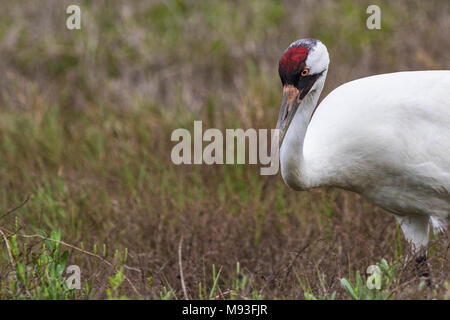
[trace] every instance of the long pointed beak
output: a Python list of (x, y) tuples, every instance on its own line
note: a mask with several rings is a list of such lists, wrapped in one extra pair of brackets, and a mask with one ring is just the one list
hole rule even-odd
[(282, 102), (277, 123), (276, 129), (279, 129), (280, 145), (281, 146), (283, 140), (286, 132), (302, 100), (300, 98), (300, 92), (295, 86), (291, 85), (285, 85), (283, 89), (283, 95)]

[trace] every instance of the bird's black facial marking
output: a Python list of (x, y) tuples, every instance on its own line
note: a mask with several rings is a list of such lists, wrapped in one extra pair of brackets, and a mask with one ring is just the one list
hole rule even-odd
[(300, 92), (299, 99), (303, 99), (309, 92), (316, 81), (323, 73), (322, 72), (315, 74), (310, 74), (306, 76), (301, 76), (301, 71), (291, 74), (280, 74), (280, 76), (283, 86), (288, 85), (292, 85), (296, 87)]
[(307, 95), (316, 81), (322, 74), (323, 72), (315, 74), (311, 74), (309, 75), (304, 77), (300, 75), (299, 76), (297, 83), (295, 86), (300, 92), (300, 94), (299, 98), (302, 99)]

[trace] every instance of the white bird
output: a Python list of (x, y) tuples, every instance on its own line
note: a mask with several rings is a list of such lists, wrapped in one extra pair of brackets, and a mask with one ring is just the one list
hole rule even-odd
[(277, 124), (281, 138), (280, 160), (282, 177), (287, 185), (296, 190), (304, 190), (324, 186), (332, 186), (356, 192), (369, 201), (394, 214), (400, 224), (406, 239), (411, 243), (416, 261), (422, 268), (422, 274), (430, 285), (429, 274), (426, 259), (430, 223), (436, 232), (445, 230), (450, 216), (450, 71), (412, 71), (377, 75), (348, 82), (335, 89), (317, 106), (318, 100), (324, 85), (329, 63), (328, 51), (323, 43), (315, 39), (302, 39), (290, 44), (279, 61), (279, 73), (283, 87), (283, 100)]

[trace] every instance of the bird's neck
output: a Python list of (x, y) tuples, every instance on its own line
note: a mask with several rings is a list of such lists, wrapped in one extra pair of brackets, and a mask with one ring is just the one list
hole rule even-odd
[(317, 186), (316, 178), (308, 165), (307, 159), (305, 159), (303, 150), (304, 142), (308, 126), (322, 91), (325, 80), (326, 74), (319, 79), (315, 90), (306, 95), (303, 101), (300, 105), (286, 133), (280, 152), (280, 157), (281, 171), (283, 179), (287, 185), (296, 190), (307, 190)]

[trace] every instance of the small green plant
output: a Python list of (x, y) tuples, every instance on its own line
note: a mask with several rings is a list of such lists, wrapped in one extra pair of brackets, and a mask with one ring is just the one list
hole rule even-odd
[(230, 290), (230, 299), (246, 298), (250, 295), (252, 300), (258, 300), (262, 299), (262, 298), (258, 290), (252, 286), (250, 277), (247, 275), (241, 272), (240, 264), (238, 261), (236, 264), (236, 273), (235, 277), (232, 282), (233, 282), (233, 290)]
[(234, 277), (232, 277), (231, 281), (225, 290), (222, 290), (219, 285), (219, 280), (222, 270), (222, 266), (217, 272), (214, 263), (212, 266), (212, 287), (208, 290), (205, 271), (204, 269), (204, 281), (198, 283), (198, 299), (202, 300), (207, 299), (211, 300), (216, 299), (229, 299), (233, 300), (238, 299), (247, 299), (258, 300), (262, 298), (258, 290), (252, 286), (250, 277), (242, 273), (240, 263), (236, 262), (236, 273)]
[(128, 250), (126, 247), (123, 252), (116, 250), (114, 255), (113, 262), (116, 269), (117, 270), (114, 276), (109, 277), (109, 281), (110, 287), (106, 289), (106, 292), (108, 299), (127, 299), (126, 296), (121, 295), (120, 292), (121, 285), (122, 285), (126, 278), (124, 271), (124, 266), (128, 258)]
[(12, 235), (9, 240), (13, 261), (14, 270), (9, 273), (6, 285), (6, 295), (21, 299), (72, 299), (84, 296), (89, 295), (89, 285), (86, 285), (85, 290), (80, 290), (70, 289), (66, 283), (65, 272), (69, 255), (68, 250), (62, 251), (60, 244), (61, 235), (59, 230), (53, 230), (49, 236), (41, 229), (40, 234), (45, 239), (39, 252), (34, 252), (28, 249), (26, 244), (20, 245), (17, 234)]
[(238, 261), (236, 264), (236, 276), (234, 280), (233, 278), (233, 285), (234, 291), (230, 296), (232, 299), (237, 296), (238, 296), (240, 292), (246, 288), (248, 281), (248, 276), (241, 274), (240, 268), (240, 264)]
[(214, 264), (213, 263), (212, 270), (213, 276), (212, 274), (213, 281), (213, 285), (211, 289), (209, 294), (209, 298), (210, 300), (216, 298), (214, 297), (219, 296), (220, 290), (219, 285), (218, 287), (218, 282), (222, 268), (223, 267), (219, 268), (219, 270), (216, 274), (216, 269)]
[(111, 287), (106, 289), (106, 293), (109, 299), (124, 299), (124, 297), (119, 295), (119, 289), (125, 278), (123, 271), (123, 267), (120, 267), (120, 268), (113, 277), (109, 277), (109, 282), (110, 286)]
[(161, 300), (169, 300), (175, 298), (175, 296), (172, 289), (168, 289), (165, 287), (162, 288), (164, 289), (160, 292), (159, 296)]
[(304, 277), (305, 280), (302, 280), (302, 277), (298, 275), (298, 274), (295, 270), (294, 272), (296, 277), (303, 291), (304, 296), (305, 300), (335, 300), (336, 295), (336, 291), (329, 293), (326, 285), (325, 282), (324, 276), (320, 271), (316, 263), (315, 267), (321, 287), (323, 293), (320, 295), (315, 295), (312, 290), (310, 283), (307, 277)]

